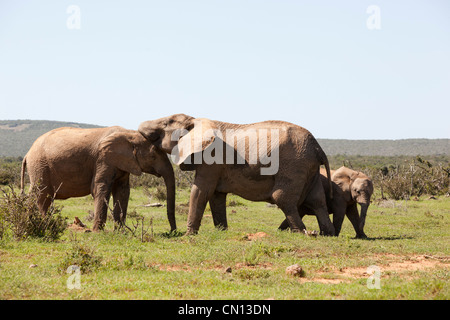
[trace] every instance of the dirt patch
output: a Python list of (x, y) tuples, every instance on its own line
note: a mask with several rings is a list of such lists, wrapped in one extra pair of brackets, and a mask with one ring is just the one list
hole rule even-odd
[(260, 263), (253, 265), (249, 265), (245, 263), (236, 263), (235, 268), (236, 269), (244, 269), (242, 268), (251, 269), (266, 269), (271, 270), (273, 265), (272, 263)]
[[(442, 257), (438, 256), (422, 255), (407, 257), (401, 257), (393, 255), (383, 255), (383, 258), (389, 257), (390, 259), (396, 258), (397, 261), (377, 265), (380, 269), (381, 273), (381, 277), (389, 277), (391, 273), (395, 273), (397, 276), (410, 278), (409, 272), (422, 271), (438, 268), (449, 268), (450, 257)], [(336, 284), (354, 281), (355, 279), (368, 278), (367, 267), (351, 267), (339, 269), (332, 267), (324, 272), (315, 272), (312, 277), (308, 277), (299, 279), (300, 282), (316, 282), (330, 284)]]
[[(450, 257), (433, 256), (427, 255), (408, 256), (408, 257), (389, 254), (382, 254), (374, 257), (370, 257), (372, 261), (380, 261), (374, 264), (379, 267), (381, 272), (381, 279), (393, 276), (392, 273), (399, 277), (406, 278), (413, 278), (410, 272), (431, 270), (437, 268), (449, 268)], [(339, 268), (332, 266), (328, 266), (321, 271), (311, 272), (305, 269), (305, 275), (296, 279), (301, 283), (313, 282), (317, 283), (330, 284), (350, 283), (356, 280), (366, 279), (371, 275), (367, 273), (369, 267), (353, 267)], [(254, 270), (273, 270), (273, 263), (259, 263), (255, 265), (250, 265), (238, 262), (233, 266), (214, 265), (206, 266), (172, 265), (161, 265), (155, 264), (148, 267), (155, 267), (161, 271), (176, 272), (193, 272), (197, 270), (213, 270), (231, 274), (235, 271), (243, 269)]]
[(252, 234), (248, 234), (243, 238), (246, 240), (250, 241), (260, 239), (268, 236), (269, 235), (264, 232), (259, 232)]
[(231, 273), (236, 270), (243, 269), (259, 269), (272, 270), (272, 263), (262, 263), (254, 265), (248, 265), (244, 263), (237, 263), (232, 267), (226, 267), (222, 265), (217, 265), (206, 267), (195, 267), (187, 265), (164, 265), (154, 264), (149, 266), (155, 267), (162, 271), (167, 271), (172, 272), (177, 271), (192, 272), (196, 270), (212, 270)]
[(73, 231), (80, 232), (91, 232), (91, 230), (85, 225), (84, 225), (78, 217), (75, 217), (74, 222), (68, 226), (68, 230), (69, 229)]
[[(450, 257), (444, 257), (425, 255), (421, 255), (406, 257), (401, 257), (393, 255), (385, 255), (385, 257), (398, 258), (393, 261), (386, 264), (380, 264), (379, 266), (382, 272), (409, 272), (426, 270), (435, 268), (440, 267), (448, 267), (447, 263), (450, 263)], [(365, 268), (345, 268), (344, 273), (360, 275), (365, 273)], [(402, 261), (395, 261), (400, 259)]]

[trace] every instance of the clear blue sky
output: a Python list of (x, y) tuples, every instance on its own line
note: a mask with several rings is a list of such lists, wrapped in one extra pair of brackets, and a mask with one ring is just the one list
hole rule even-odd
[[(236, 123), (248, 123), (272, 119), (289, 121), (307, 128), (318, 138), (367, 139), (450, 138), (450, 1), (380, 1), (220, 0), (100, 1), (65, 0), (43, 1), (0, 0), (0, 119), (43, 119), (80, 122), (103, 125), (119, 125), (135, 130), (142, 121), (179, 113)], [(381, 29), (369, 30), (366, 22), (374, 14), (365, 12), (370, 5), (378, 5)], [(71, 4), (80, 8), (80, 29), (69, 29), (66, 22), (72, 15), (66, 11)]]

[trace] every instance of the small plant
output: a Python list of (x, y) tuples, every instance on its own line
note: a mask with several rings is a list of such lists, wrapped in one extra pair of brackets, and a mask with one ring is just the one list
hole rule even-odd
[(245, 252), (244, 257), (244, 263), (249, 266), (254, 266), (258, 264), (263, 253), (259, 244), (253, 244), (248, 251)]
[(176, 212), (177, 214), (186, 215), (189, 213), (189, 202), (185, 203), (177, 204), (176, 207)]
[(240, 269), (235, 272), (235, 275), (242, 280), (246, 280), (263, 279), (269, 278), (271, 274), (268, 270), (262, 269), (250, 269), (242, 268), (244, 269)]
[(156, 188), (155, 193), (154, 191), (153, 195), (157, 200), (161, 201), (165, 201), (167, 198), (166, 193), (166, 189), (164, 185), (158, 185)]
[(53, 205), (53, 200), (46, 215), (41, 214), (37, 206), (37, 202), (40, 192), (37, 188), (33, 188), (28, 195), (17, 194), (11, 186), (9, 191), (1, 189), (3, 194), (0, 200), (0, 238), (2, 238), (9, 232), (15, 240), (22, 240), (30, 237), (35, 238), (41, 238), (47, 241), (55, 241), (59, 239), (68, 226), (67, 219), (61, 215), (62, 208)]
[(64, 260), (60, 264), (60, 268), (62, 272), (66, 272), (67, 268), (73, 265), (79, 266), (82, 273), (87, 273), (92, 271), (99, 267), (102, 261), (102, 257), (97, 255), (94, 248), (88, 246), (77, 241), (73, 241), (72, 247), (70, 251), (66, 253)]
[(237, 199), (232, 199), (227, 201), (227, 207), (244, 206), (245, 206), (244, 203), (243, 203)]

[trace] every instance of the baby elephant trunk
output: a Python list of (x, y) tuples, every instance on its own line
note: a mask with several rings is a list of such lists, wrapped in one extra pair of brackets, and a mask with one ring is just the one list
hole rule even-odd
[(363, 231), (365, 224), (365, 222), (367, 214), (368, 209), (370, 202), (364, 202), (359, 204), (361, 208), (360, 217), (359, 229), (361, 233), (365, 233)]

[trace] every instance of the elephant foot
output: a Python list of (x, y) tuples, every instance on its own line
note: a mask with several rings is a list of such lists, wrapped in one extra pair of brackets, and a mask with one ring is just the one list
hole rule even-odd
[(303, 233), (305, 236), (312, 237), (317, 237), (319, 234), (319, 232), (315, 230), (311, 231), (309, 231), (305, 229), (304, 231), (303, 229)]
[(188, 228), (185, 234), (185, 236), (196, 235), (198, 234), (198, 230), (196, 230)]
[(307, 230), (305, 229), (293, 228), (295, 229), (291, 229), (291, 232), (294, 233), (301, 233), (306, 234), (307, 232)]
[(104, 224), (103, 224), (100, 222), (94, 222), (94, 224), (92, 230), (95, 232), (99, 232), (104, 230)]
[(357, 234), (356, 237), (358, 239), (367, 239), (368, 237), (367, 236), (364, 232), (361, 234)]
[(284, 231), (282, 230), (287, 230), (289, 228), (289, 224), (286, 218), (280, 225), (278, 228), (278, 229)]

